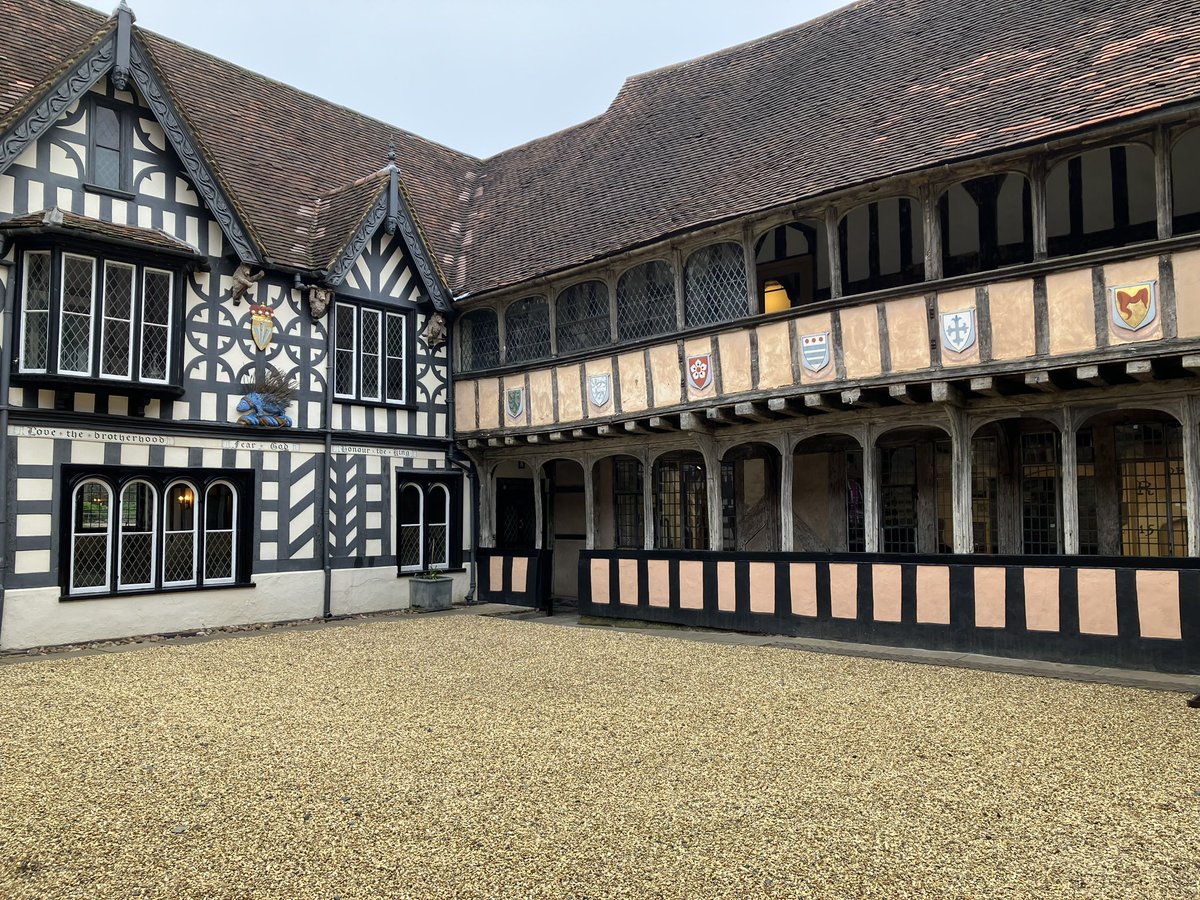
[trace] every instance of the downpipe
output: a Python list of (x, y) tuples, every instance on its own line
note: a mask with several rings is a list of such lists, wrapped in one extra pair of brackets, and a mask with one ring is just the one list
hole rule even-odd
[(9, 551), (10, 536), (9, 491), (10, 478), (16, 475), (10, 469), (9, 443), (10, 379), (13, 360), (13, 329), (11, 299), (14, 292), (7, 283), (12, 279), (13, 263), (3, 260), (8, 248), (6, 239), (0, 235), (0, 269), (6, 270), (7, 279), (0, 282), (0, 304), (2, 308), (2, 349), (0, 353), (0, 639), (3, 635), (3, 619), (7, 582), (13, 556)]
[(447, 417), (446, 430), (448, 441), (447, 459), (453, 465), (466, 473), (471, 491), (470, 513), (471, 517), (470, 530), (471, 535), (468, 566), (469, 570), (469, 586), (465, 599), (466, 605), (474, 605), (477, 601), (477, 564), (476, 549), (479, 543), (480, 491), (478, 471), (474, 462), (459, 451), (455, 441), (455, 401), (453, 377), (453, 325), (448, 321), (446, 329)]

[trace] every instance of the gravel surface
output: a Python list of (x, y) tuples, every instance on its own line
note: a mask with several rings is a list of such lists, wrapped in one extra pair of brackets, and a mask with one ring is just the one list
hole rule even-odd
[(60, 898), (673, 897), (978, 897), (1197, 898), (1200, 893), (1200, 716), (1174, 694), (764, 648), (715, 645), (457, 615), (296, 632), (0, 667), (0, 898)]

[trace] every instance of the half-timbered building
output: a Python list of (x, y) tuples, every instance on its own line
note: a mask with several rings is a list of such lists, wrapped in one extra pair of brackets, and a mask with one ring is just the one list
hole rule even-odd
[(589, 615), (1196, 671), (1200, 614), (1200, 13), (1191, 1), (867, 0), (758, 41), (629, 79), (602, 116), (482, 161), (436, 145), (139, 29), (124, 6), (108, 17), (59, 0), (0, 1), (10, 35), (0, 47), (0, 273), (7, 313), (0, 366), (6, 548), (0, 647), (406, 606), (409, 573), (447, 569), (462, 597), (475, 571), (479, 596), (533, 603), (570, 599)]

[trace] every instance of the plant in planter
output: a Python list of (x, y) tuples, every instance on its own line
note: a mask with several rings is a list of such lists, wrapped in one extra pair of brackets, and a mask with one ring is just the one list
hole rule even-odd
[(440, 571), (430, 570), (411, 577), (409, 584), (411, 607), (415, 609), (430, 610), (449, 609), (452, 604), (453, 579)]

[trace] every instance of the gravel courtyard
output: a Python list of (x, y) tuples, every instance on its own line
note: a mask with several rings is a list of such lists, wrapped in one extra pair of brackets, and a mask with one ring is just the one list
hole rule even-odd
[(1187, 710), (1180, 695), (763, 648), (718, 646), (654, 637), (459, 616), (421, 618), (0, 666), (0, 898), (666, 897), (1102, 897), (1200, 897), (1200, 712)]

